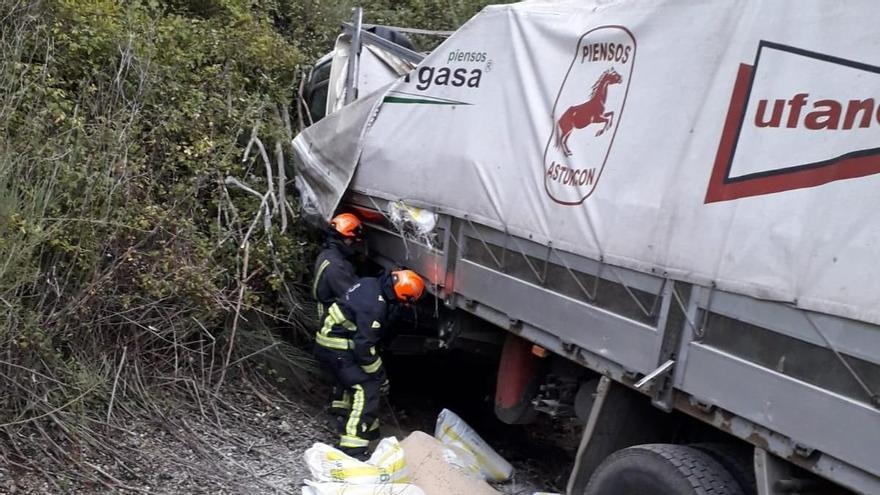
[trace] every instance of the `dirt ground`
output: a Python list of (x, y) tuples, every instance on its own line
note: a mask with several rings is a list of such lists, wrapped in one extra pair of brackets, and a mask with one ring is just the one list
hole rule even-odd
[(0, 468), (0, 493), (18, 494), (57, 493), (152, 493), (156, 494), (205, 493), (219, 494), (298, 493), (301, 482), (309, 473), (301, 459), (304, 451), (315, 442), (331, 440), (332, 436), (317, 417), (318, 411), (306, 402), (283, 401), (260, 394), (240, 390), (223, 395), (224, 407), (218, 408), (217, 415), (209, 412), (203, 417), (200, 411), (182, 410), (171, 416), (173, 422), (139, 421), (129, 425), (117, 432), (131, 448), (133, 459), (126, 460), (131, 472), (124, 469), (113, 459), (90, 459), (86, 461), (107, 483), (86, 483), (61, 476), (57, 477)]
[[(24, 472), (0, 465), (0, 494), (82, 493), (225, 494), (298, 494), (309, 472), (303, 461), (303, 452), (317, 441), (333, 444), (335, 437), (319, 404), (324, 392), (320, 389), (309, 395), (309, 400), (267, 396), (261, 392), (240, 388), (222, 395), (222, 405), (214, 411), (181, 410), (169, 415), (169, 421), (135, 421), (116, 431), (132, 454), (123, 464), (114, 459), (83, 459), (82, 464), (89, 467), (94, 481), (90, 482), (51, 473)], [(515, 495), (558, 490), (565, 467), (560, 468), (558, 458), (541, 450), (527, 451), (518, 440), (500, 443), (499, 451), (515, 465), (517, 473), (513, 480), (497, 487), (505, 493)], [(395, 414), (385, 414), (385, 433), (401, 436), (417, 425), (431, 433), (433, 419), (416, 409), (394, 406)], [(486, 439), (491, 443), (499, 440), (491, 431)]]

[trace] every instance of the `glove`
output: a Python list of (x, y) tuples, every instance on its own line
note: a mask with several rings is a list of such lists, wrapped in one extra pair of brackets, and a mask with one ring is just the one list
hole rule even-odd
[(390, 393), (390, 381), (386, 378), (381, 384), (379, 388), (380, 395), (383, 396), (388, 396)]

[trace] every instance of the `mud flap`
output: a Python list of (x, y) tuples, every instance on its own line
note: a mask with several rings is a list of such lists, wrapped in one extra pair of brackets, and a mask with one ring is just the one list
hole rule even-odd
[(543, 377), (543, 366), (540, 358), (531, 352), (532, 343), (513, 334), (508, 334), (505, 341), (498, 370), (495, 400), (495, 412), (497, 417), (506, 424), (529, 424), (536, 418), (537, 412), (532, 405), (532, 401), (538, 393), (540, 384)]
[(671, 417), (652, 407), (649, 398), (620, 385), (606, 377), (602, 377), (598, 383), (595, 399), (581, 441), (567, 487), (566, 494), (582, 494), (592, 474), (605, 458), (617, 451), (630, 446), (649, 443), (662, 443), (668, 441), (674, 428)]

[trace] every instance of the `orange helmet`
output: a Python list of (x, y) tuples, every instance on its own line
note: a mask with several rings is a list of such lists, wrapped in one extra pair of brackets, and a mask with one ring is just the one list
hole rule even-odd
[(353, 214), (349, 213), (342, 213), (333, 218), (330, 223), (341, 236), (346, 238), (359, 239), (362, 237), (363, 229), (361, 221)]
[(399, 270), (392, 272), (392, 278), (394, 286), (394, 291), (399, 301), (410, 303), (415, 302), (421, 298), (425, 289), (425, 285), (423, 279), (417, 274), (410, 270)]

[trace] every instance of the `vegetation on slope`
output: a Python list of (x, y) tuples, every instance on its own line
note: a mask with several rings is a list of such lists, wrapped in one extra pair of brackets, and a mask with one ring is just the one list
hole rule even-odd
[[(284, 171), (296, 119), (291, 117), (295, 89), (309, 63), (331, 47), (341, 21), (348, 18), (354, 2), (311, 0), (0, 0), (0, 459), (7, 465), (30, 466), (47, 473), (69, 472), (77, 481), (106, 478), (83, 465), (81, 454), (117, 453), (110, 430), (133, 416), (162, 415), (179, 399), (208, 405), (229, 376), (301, 381), (310, 366), (308, 356), (293, 345), (313, 328), (312, 311), (301, 292), (309, 277), (315, 237), (299, 219), (297, 202)], [(458, 27), (485, 2), (471, 0), (364, 1), (368, 22), (446, 29)]]

